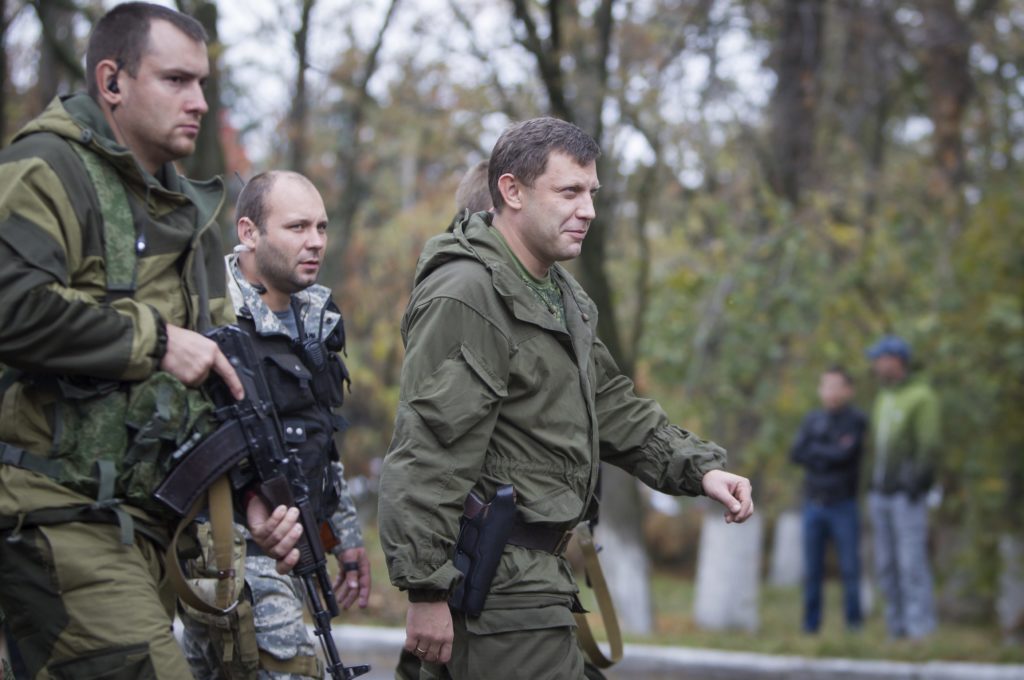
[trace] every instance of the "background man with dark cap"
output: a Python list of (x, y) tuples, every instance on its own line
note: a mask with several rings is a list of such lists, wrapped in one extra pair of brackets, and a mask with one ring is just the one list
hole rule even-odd
[(941, 438), (939, 404), (935, 393), (924, 380), (910, 378), (910, 345), (898, 336), (888, 334), (867, 350), (874, 372), (882, 386), (874, 404), (871, 434), (873, 456), (870, 468), (869, 510), (873, 527), (875, 568), (878, 581), (886, 600), (885, 614), (889, 636), (919, 638), (930, 633), (936, 626), (932, 578), (927, 550), (928, 516), (926, 497), (933, 483), (937, 456)]

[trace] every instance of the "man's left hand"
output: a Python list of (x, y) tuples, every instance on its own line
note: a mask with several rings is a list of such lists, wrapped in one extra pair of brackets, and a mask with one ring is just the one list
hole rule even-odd
[(725, 519), (726, 523), (742, 523), (752, 515), (754, 511), (751, 483), (747, 478), (721, 470), (713, 470), (706, 473), (702, 479), (702, 488), (708, 497), (719, 502), (726, 508)]
[(371, 578), (369, 561), (364, 547), (346, 549), (338, 556), (339, 566), (339, 574), (333, 586), (334, 596), (341, 607), (346, 610), (357, 601), (360, 608), (367, 608), (371, 584)]

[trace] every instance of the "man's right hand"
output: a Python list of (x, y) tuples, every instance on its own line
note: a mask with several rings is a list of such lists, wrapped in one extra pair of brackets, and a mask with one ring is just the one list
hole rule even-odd
[(160, 362), (160, 368), (190, 387), (197, 387), (205, 381), (211, 370), (217, 373), (224, 381), (235, 399), (242, 399), (244, 395), (244, 388), (233, 367), (216, 342), (196, 332), (173, 325), (166, 324), (167, 342), (166, 352)]
[(420, 602), (410, 603), (407, 615), (407, 637), (403, 648), (419, 657), (423, 662), (444, 664), (450, 661), (454, 636), (451, 612), (446, 601), (437, 602)]
[(247, 525), (254, 541), (264, 553), (277, 561), (276, 570), (281, 574), (289, 573), (299, 561), (300, 552), (296, 545), (302, 535), (302, 526), (299, 520), (299, 510), (295, 508), (286, 508), (283, 504), (270, 513), (264, 501), (258, 495), (252, 495), (246, 503)]

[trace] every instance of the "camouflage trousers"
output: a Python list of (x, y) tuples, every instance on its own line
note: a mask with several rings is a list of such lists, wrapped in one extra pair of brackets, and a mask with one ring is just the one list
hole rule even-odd
[(873, 528), (873, 547), (875, 568), (878, 584), (885, 598), (885, 616), (889, 636), (919, 638), (932, 632), (936, 626), (933, 584), (927, 547), (928, 537), (928, 510), (924, 498), (911, 500), (906, 493), (887, 494), (871, 493), (867, 499)]
[[(304, 680), (322, 677), (322, 671), (318, 671), (314, 643), (304, 621), (304, 601), (300, 583), (293, 576), (277, 574), (275, 560), (261, 555), (246, 556), (246, 583), (251, 599), (252, 623), (247, 624), (236, 616), (222, 621), (201, 620), (186, 613), (180, 613), (184, 626), (182, 645), (196, 680)], [(251, 640), (240, 639), (253, 631), (259, 654), (259, 668), (244, 661), (242, 651)], [(290, 662), (307, 666), (293, 670), (282, 669)]]
[(171, 629), (175, 597), (164, 576), (161, 553), (155, 544), (136, 533), (134, 544), (123, 546), (118, 525), (70, 522), (0, 532), (0, 603), (29, 674), (33, 680), (99, 678), (130, 680), (188, 680), (192, 677)]

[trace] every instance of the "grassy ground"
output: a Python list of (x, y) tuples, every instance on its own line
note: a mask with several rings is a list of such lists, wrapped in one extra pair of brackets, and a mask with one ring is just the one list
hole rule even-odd
[[(1001, 644), (999, 631), (993, 626), (985, 627), (942, 623), (937, 633), (921, 642), (893, 641), (887, 640), (880, 611), (872, 612), (862, 632), (851, 634), (845, 630), (842, 620), (840, 588), (837, 583), (827, 583), (824, 625), (819, 635), (809, 636), (800, 632), (801, 594), (798, 588), (763, 587), (760, 600), (760, 630), (755, 633), (732, 632), (726, 633), (703, 631), (695, 625), (692, 617), (694, 588), (691, 580), (676, 577), (669, 573), (655, 573), (653, 584), (657, 632), (651, 637), (626, 636), (627, 642), (735, 650), (761, 653), (815, 657), (869, 658), (908, 661), (949, 660), (1000, 663), (1024, 663), (1024, 647)], [(406, 598), (389, 584), (376, 533), (370, 530), (366, 535), (373, 571), (373, 592), (368, 610), (343, 615), (340, 622), (363, 625), (404, 626)], [(589, 610), (597, 611), (588, 599), (589, 592), (585, 587), (581, 597)]]

